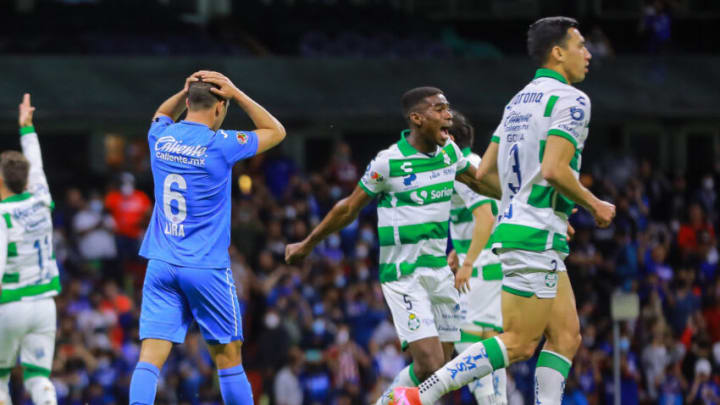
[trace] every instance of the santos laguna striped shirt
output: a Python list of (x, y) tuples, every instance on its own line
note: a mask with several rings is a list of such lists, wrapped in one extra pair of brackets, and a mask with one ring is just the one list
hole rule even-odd
[[(471, 243), (475, 224), (473, 213), (475, 209), (485, 204), (490, 204), (493, 215), (497, 215), (497, 201), (477, 193), (461, 182), (455, 181), (453, 195), (451, 199), (450, 231), (453, 247), (458, 255), (460, 265), (464, 262)], [(502, 279), (502, 274), (497, 259), (491, 251), (491, 240), (489, 240), (474, 265), (472, 276), (483, 275), (483, 279), (490, 280)], [(465, 148), (461, 151), (471, 164), (479, 166), (481, 159), (477, 154), (471, 153), (470, 148)]]
[(400, 141), (379, 153), (371, 162), (358, 185), (371, 196), (378, 198), (378, 235), (380, 247), (379, 276), (381, 282), (395, 281), (420, 267), (433, 268), (445, 267), (447, 263), (445, 254), (447, 242), (451, 199), (456, 175), (467, 169), (469, 164), (455, 143), (449, 140), (443, 147), (438, 146), (435, 153), (427, 155), (419, 152), (406, 141), (405, 136), (409, 134), (408, 130), (402, 132)]
[(591, 109), (590, 99), (586, 94), (568, 84), (564, 77), (551, 69), (539, 69), (531, 82), (511, 99), (505, 108), (502, 120), (491, 141), (499, 143), (497, 160), (502, 193), (498, 219), (492, 238), (494, 249), (516, 249), (534, 251), (556, 250), (563, 258), (569, 253), (566, 234), (568, 217), (572, 212), (574, 203), (554, 189), (542, 176), (541, 168), (548, 136), (563, 137), (574, 146), (575, 151), (570, 166), (577, 179), (581, 164), (581, 155), (588, 135)]
[(57, 295), (61, 289), (58, 269), (53, 248), (53, 231), (51, 213), (53, 204), (44, 172), (38, 137), (33, 126), (21, 128), (21, 144), (23, 153), (30, 163), (29, 177), (27, 191), (8, 197), (0, 202), (0, 277), (2, 284), (2, 291), (0, 295), (0, 304), (14, 301), (39, 299)]

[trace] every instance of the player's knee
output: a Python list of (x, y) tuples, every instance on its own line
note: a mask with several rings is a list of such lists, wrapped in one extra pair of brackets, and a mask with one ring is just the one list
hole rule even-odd
[(241, 348), (242, 342), (238, 340), (225, 344), (210, 345), (210, 351), (218, 369), (231, 368), (241, 364), (242, 362)]
[(564, 353), (570, 357), (574, 357), (575, 354), (580, 346), (582, 339), (582, 335), (578, 332), (573, 333), (569, 332), (564, 335), (562, 345), (559, 347), (566, 348), (567, 352), (568, 353)]
[(523, 344), (518, 352), (519, 356), (518, 361), (525, 361), (533, 357), (537, 348), (537, 342), (533, 341), (531, 342), (527, 342)]

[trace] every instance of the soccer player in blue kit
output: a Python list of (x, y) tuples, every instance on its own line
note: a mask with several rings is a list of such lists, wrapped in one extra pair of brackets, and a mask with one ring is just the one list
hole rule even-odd
[[(281, 123), (262, 107), (242, 92), (225, 76), (217, 72), (199, 71), (187, 78), (183, 89), (162, 103), (154, 115), (148, 134), (155, 201), (152, 217), (139, 253), (149, 260), (144, 283), (140, 323), (141, 353), (131, 379), (129, 404), (153, 404), (160, 371), (170, 352), (173, 343), (182, 343), (193, 320), (197, 322), (218, 370), (220, 390), (225, 404), (253, 404), (251, 388), (241, 363), (241, 345), (243, 339), (238, 299), (231, 272), (228, 248), (230, 244), (231, 178), (232, 167), (238, 161), (266, 151), (281, 142), (285, 136), (285, 130)], [(252, 131), (220, 130), (230, 102), (234, 101), (246, 112), (257, 128)], [(175, 122), (187, 107), (186, 120)]]

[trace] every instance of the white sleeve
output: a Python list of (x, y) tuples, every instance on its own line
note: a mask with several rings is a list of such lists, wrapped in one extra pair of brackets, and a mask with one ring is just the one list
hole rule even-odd
[(5, 270), (7, 262), (8, 231), (7, 226), (4, 220), (0, 220), (0, 285), (2, 284), (2, 280)]
[(452, 145), (454, 151), (457, 157), (456, 168), (456, 173), (459, 174), (463, 172), (468, 169), (471, 163), (463, 154), (460, 148), (453, 141), (449, 141)]
[(388, 189), (389, 173), (389, 163), (388, 159), (384, 157), (382, 152), (369, 163), (363, 176), (360, 180), (358, 184), (366, 193), (372, 197), (374, 197)]
[[(472, 212), (478, 207), (484, 204), (491, 204), (493, 214), (497, 215), (497, 205), (495, 200), (483, 195), (477, 193), (464, 184), (456, 180), (454, 186), (456, 192), (461, 198), (467, 209)], [(474, 154), (470, 154), (467, 158), (470, 163), (477, 167), (480, 163), (480, 157)]]
[(550, 113), (551, 124), (547, 136), (551, 135), (563, 137), (572, 143), (576, 149), (583, 147), (587, 132), (585, 128), (589, 127), (591, 107), (589, 98), (586, 97), (576, 92), (569, 92), (558, 97)]
[(32, 127), (26, 127), (21, 130), (21, 144), (23, 153), (30, 163), (30, 168), (29, 172), (27, 190), (31, 193), (44, 201), (50, 207), (52, 203), (52, 198), (50, 194), (46, 177), (44, 172), (41, 151), (39, 141), (37, 134)]

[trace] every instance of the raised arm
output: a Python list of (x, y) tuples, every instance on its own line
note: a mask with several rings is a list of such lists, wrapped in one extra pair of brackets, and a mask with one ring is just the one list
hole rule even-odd
[(189, 84), (194, 81), (198, 81), (199, 79), (200, 72), (196, 72), (187, 78), (183, 89), (170, 97), (161, 104), (156, 111), (153, 117), (153, 120), (162, 116), (170, 117), (173, 121), (177, 121), (187, 107), (186, 102), (188, 92)]
[(199, 74), (203, 81), (218, 85), (219, 89), (211, 87), (211, 91), (226, 99), (232, 99), (246, 112), (257, 128), (253, 131), (257, 134), (258, 140), (258, 147), (257, 154), (261, 153), (277, 145), (285, 138), (286, 134), (284, 126), (272, 115), (264, 108), (236, 87), (228, 78), (218, 72), (200, 71)]
[(608, 227), (615, 214), (615, 206), (598, 198), (589, 190), (583, 186), (573, 174), (570, 164), (575, 152), (575, 145), (565, 138), (558, 136), (548, 136), (544, 156), (541, 167), (542, 175), (545, 180), (563, 195), (588, 210), (593, 216), (599, 227)]
[(313, 249), (322, 240), (332, 233), (336, 232), (345, 227), (357, 218), (359, 212), (374, 199), (363, 189), (359, 186), (356, 186), (353, 192), (347, 197), (337, 202), (326, 216), (321, 222), (303, 241), (296, 243), (287, 245), (286, 249), (285, 258), (286, 262), (290, 264), (296, 264), (301, 262)]
[(38, 137), (33, 125), (33, 114), (36, 108), (31, 105), (31, 97), (29, 93), (25, 93), (22, 102), (19, 106), (19, 112), (18, 121), (20, 128), (20, 133), (21, 137), (20, 141), (23, 153), (30, 163), (28, 178), (27, 190), (45, 201), (49, 206), (51, 203), (51, 198), (47, 181), (43, 168), (42, 156)]

